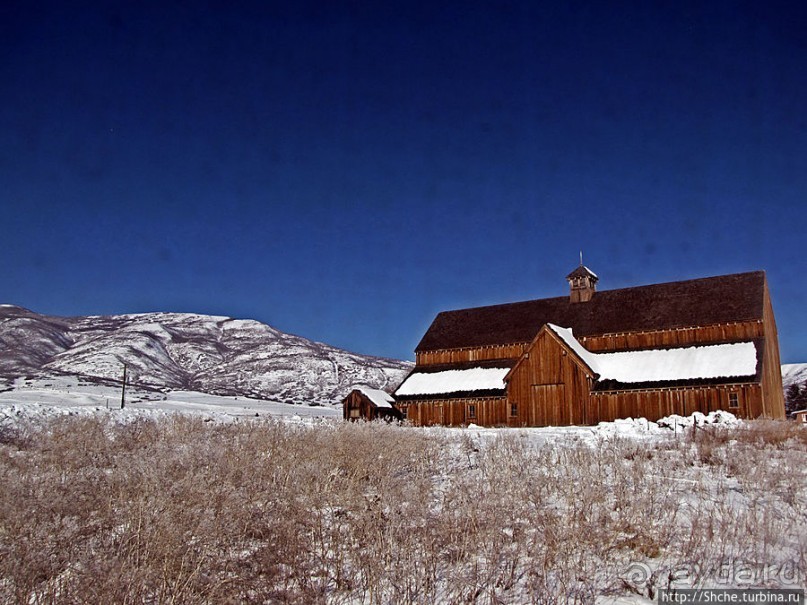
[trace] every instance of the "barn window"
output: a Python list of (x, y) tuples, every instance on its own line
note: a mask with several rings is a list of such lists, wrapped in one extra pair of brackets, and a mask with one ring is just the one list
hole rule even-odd
[(518, 415), (518, 407), (517, 403), (511, 403), (510, 410), (510, 416), (514, 416), (513, 417)]
[(350, 408), (350, 418), (359, 418), (360, 416), (360, 409), (356, 408), (352, 408), (351, 410)]
[(729, 393), (729, 407), (732, 408), (738, 408), (739, 406), (739, 400), (738, 393), (731, 392), (733, 393)]
[(471, 418), (476, 418), (476, 406), (473, 404), (469, 404), (468, 407), (468, 417)]

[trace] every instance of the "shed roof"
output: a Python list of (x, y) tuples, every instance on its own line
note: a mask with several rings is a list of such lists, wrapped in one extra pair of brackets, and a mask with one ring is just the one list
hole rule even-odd
[(357, 390), (367, 397), (376, 407), (383, 408), (392, 408), (394, 401), (393, 397), (385, 391), (368, 387), (363, 385), (359, 385), (353, 388)]
[(765, 272), (758, 271), (744, 273), (596, 292), (590, 302), (572, 303), (569, 296), (442, 312), (436, 317), (416, 348), (418, 352), (433, 350), (506, 344), (531, 341), (543, 325), (551, 323), (572, 328), (578, 337), (612, 333), (678, 328), (744, 321), (761, 320), (763, 315)]

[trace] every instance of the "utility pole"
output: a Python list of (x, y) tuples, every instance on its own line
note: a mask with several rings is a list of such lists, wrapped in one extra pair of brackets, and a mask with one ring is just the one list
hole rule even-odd
[(123, 365), (122, 392), (121, 397), (121, 402), (120, 409), (124, 409), (125, 405), (125, 393), (127, 378), (127, 366), (125, 362)]

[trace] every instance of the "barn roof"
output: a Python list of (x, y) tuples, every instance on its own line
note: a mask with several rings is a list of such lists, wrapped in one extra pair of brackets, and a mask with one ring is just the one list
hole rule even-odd
[(578, 337), (602, 334), (699, 326), (762, 319), (765, 283), (765, 272), (752, 272), (596, 292), (589, 302), (571, 303), (569, 296), (442, 312), (438, 314), (416, 348), (417, 352), (433, 350), (530, 342), (544, 324), (551, 323), (572, 328)]
[(505, 390), (504, 378), (509, 373), (510, 367), (472, 367), (461, 369), (452, 369), (435, 372), (414, 372), (408, 376), (395, 392), (395, 397), (407, 397), (429, 395), (443, 395), (480, 393), (491, 394), (496, 393), (503, 394)]

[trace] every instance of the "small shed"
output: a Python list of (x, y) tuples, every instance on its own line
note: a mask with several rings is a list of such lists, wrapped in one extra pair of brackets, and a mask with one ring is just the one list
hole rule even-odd
[(403, 418), (399, 410), (395, 408), (393, 396), (383, 390), (362, 386), (356, 386), (343, 400), (343, 416), (345, 420), (374, 420), (380, 418), (387, 420), (399, 420)]
[(807, 409), (802, 409), (804, 410), (799, 410), (792, 413), (793, 418), (798, 422), (807, 424)]

